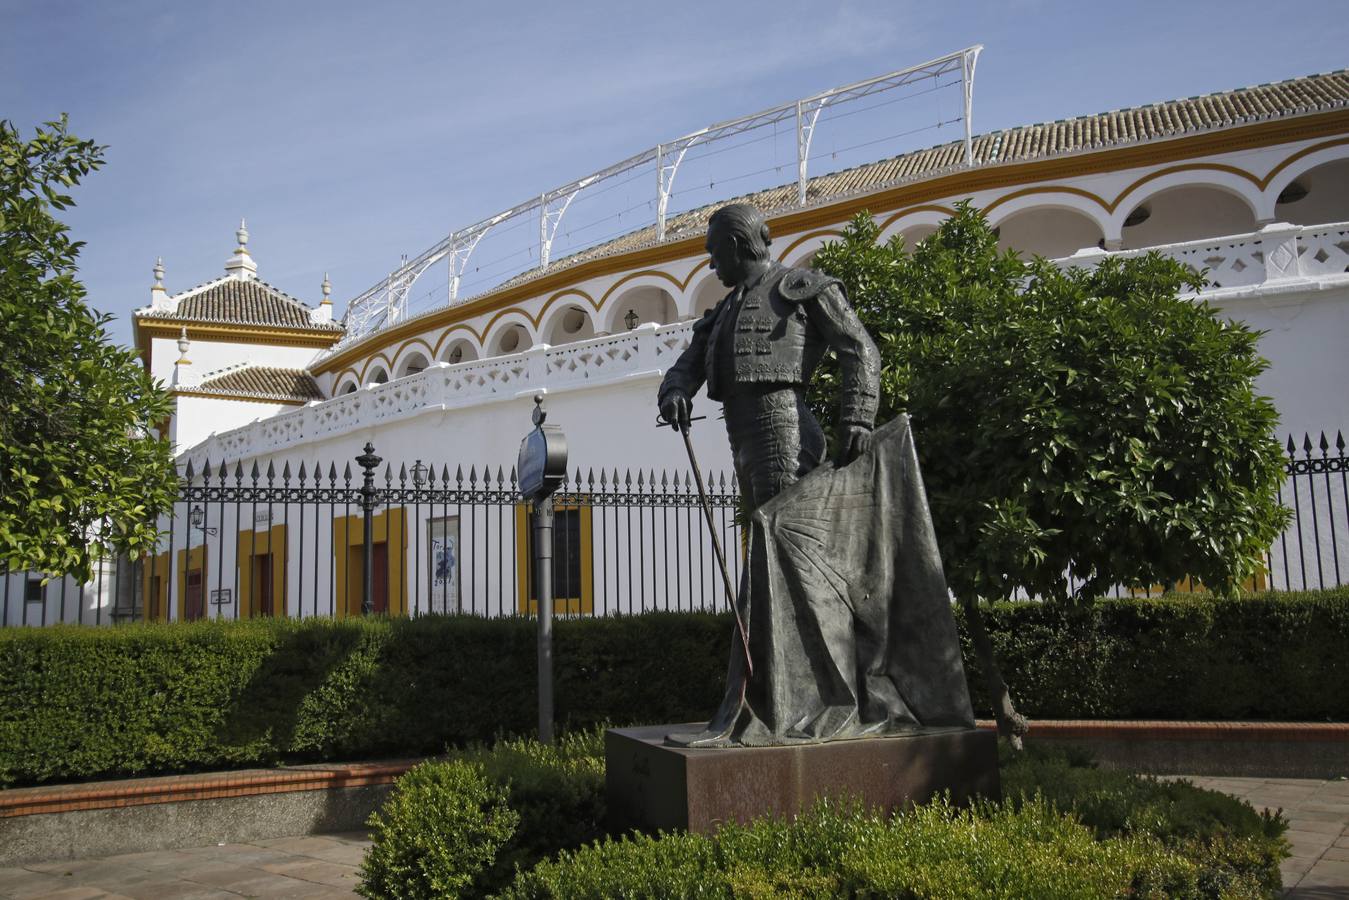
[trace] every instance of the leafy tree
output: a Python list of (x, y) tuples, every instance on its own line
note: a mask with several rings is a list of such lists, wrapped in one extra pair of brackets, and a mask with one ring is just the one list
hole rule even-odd
[(0, 563), (9, 570), (30, 569), (88, 579), (94, 559), (108, 553), (138, 554), (156, 545), (156, 516), (167, 510), (177, 489), (169, 446), (149, 430), (169, 415), (169, 398), (148, 376), (134, 351), (110, 344), (105, 328), (111, 317), (88, 308), (83, 285), (76, 278), (76, 259), (83, 242), (74, 241), (52, 212), (67, 209), (73, 200), (62, 192), (102, 165), (102, 148), (69, 134), (65, 117), (38, 129), (31, 140), (23, 140), (11, 122), (0, 120), (0, 361)]
[[(966, 609), (1001, 731), (1016, 742), (1026, 723), (1015, 711), (978, 613), (978, 602), (1009, 598), (1019, 592), (1057, 602), (1090, 602), (1113, 585), (1169, 584), (1191, 575), (1215, 590), (1229, 593), (1261, 566), (1262, 557), (1287, 520), (1274, 495), (1282, 476), (1282, 453), (1272, 433), (1278, 417), (1270, 400), (1255, 394), (1254, 379), (1269, 364), (1257, 355), (1258, 333), (1219, 316), (1206, 304), (1178, 296), (1203, 286), (1199, 273), (1157, 253), (1131, 258), (1107, 257), (1096, 268), (1060, 268), (1040, 257), (1025, 263), (1013, 252), (999, 253), (995, 235), (980, 212), (965, 204), (910, 254), (899, 237), (878, 245), (879, 228), (867, 214), (857, 216), (841, 239), (820, 250), (814, 265), (843, 280), (853, 305), (877, 342), (883, 360), (881, 421), (905, 411), (910, 415), (948, 583)], [(832, 371), (816, 381), (815, 409), (828, 409)]]

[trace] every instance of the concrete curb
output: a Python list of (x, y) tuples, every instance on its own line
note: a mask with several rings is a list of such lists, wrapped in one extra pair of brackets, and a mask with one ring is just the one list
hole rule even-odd
[[(1155, 774), (1180, 774), (1242, 777), (1335, 779), (1349, 776), (1349, 723), (1164, 721), (1158, 720), (1033, 720), (1025, 742), (1039, 746), (1073, 745), (1092, 752), (1103, 767)], [(981, 719), (979, 727), (994, 729), (995, 723)]]

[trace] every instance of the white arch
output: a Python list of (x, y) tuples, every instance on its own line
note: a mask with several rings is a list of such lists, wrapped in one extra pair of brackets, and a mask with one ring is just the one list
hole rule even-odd
[(784, 265), (795, 267), (808, 266), (815, 253), (827, 242), (833, 240), (839, 240), (835, 235), (814, 235), (804, 240), (778, 258)]
[[(465, 362), (479, 359), (482, 355), (482, 348), (466, 331), (461, 335), (445, 340), (440, 350), (439, 357), (440, 361), (451, 363)], [(460, 349), (460, 358), (452, 359), (456, 349)]]
[(708, 270), (701, 279), (686, 292), (688, 299), (688, 310), (687, 317), (694, 318), (701, 318), (704, 313), (714, 307), (716, 303), (725, 297), (729, 291), (717, 278), (714, 271)]
[(672, 290), (676, 286), (666, 280), (651, 276), (644, 276), (622, 284), (622, 288), (610, 296), (601, 310), (600, 330), (613, 334), (629, 330), (624, 318), (629, 311), (637, 312), (639, 323), (654, 321), (660, 324), (667, 324), (680, 318), (679, 304)]
[(345, 377), (338, 384), (333, 394), (334, 397), (344, 395), (349, 393), (353, 393), (361, 387), (355, 377)]
[[(896, 234), (908, 234), (916, 230), (924, 231), (921, 237), (925, 237), (949, 218), (949, 214), (938, 210), (925, 209), (904, 214), (884, 228), (878, 237), (878, 241), (883, 243), (888, 241)], [(906, 246), (911, 250), (916, 241), (906, 240)]]
[[(486, 335), (483, 343), (485, 356), (495, 356), (523, 351), (539, 342), (539, 336), (533, 324), (525, 314), (513, 309), (505, 314), (494, 323)], [(517, 327), (523, 331), (518, 345), (508, 349), (502, 347), (503, 336), (510, 330)]]
[[(1049, 258), (1059, 258), (1071, 255), (1082, 249), (1095, 247), (1108, 237), (1104, 215), (1094, 215), (1088, 207), (1095, 204), (1075, 204), (1058, 202), (1060, 195), (1054, 195), (1055, 199), (1050, 202), (1023, 204), (1016, 201), (1009, 202), (1006, 206), (1015, 208), (1006, 212), (1001, 206), (995, 210), (995, 218), (990, 219), (990, 226), (1001, 230), (999, 242), (1003, 249), (1011, 248), (1019, 250), (1025, 259), (1036, 253)], [(1008, 226), (1028, 217), (1038, 219), (1030, 234), (1023, 227), (1019, 236), (1010, 235)], [(1103, 214), (1104, 210), (1097, 206), (1095, 212)]]
[(1278, 173), (1270, 182), (1262, 194), (1261, 198), (1263, 205), (1259, 222), (1276, 221), (1279, 217), (1276, 211), (1277, 197), (1295, 180), (1326, 164), (1349, 160), (1349, 143), (1325, 148), (1300, 158)]
[(1113, 235), (1122, 235), (1124, 222), (1137, 207), (1165, 192), (1180, 188), (1212, 188), (1234, 196), (1245, 204), (1255, 221), (1259, 221), (1262, 214), (1262, 198), (1257, 186), (1249, 180), (1230, 172), (1208, 169), (1191, 169), (1171, 173), (1143, 183), (1118, 200), (1118, 204), (1109, 217), (1110, 227), (1106, 230), (1107, 240)]
[(366, 384), (380, 384), (387, 383), (389, 379), (389, 374), (384, 364), (380, 363), (373, 366), (367, 373)]
[(396, 374), (394, 378), (401, 378), (427, 368), (431, 363), (427, 353), (417, 345), (413, 345), (404, 349), (402, 356), (395, 363), (394, 370)]
[(988, 217), (989, 226), (996, 228), (1016, 214), (1036, 210), (1063, 210), (1081, 215), (1093, 222), (1107, 239), (1111, 237), (1111, 217), (1099, 203), (1075, 193), (1054, 191), (1022, 195), (997, 206)]
[[(563, 344), (594, 337), (598, 330), (593, 309), (589, 303), (562, 300), (554, 303), (547, 311), (537, 328), (544, 341), (552, 345)], [(581, 316), (580, 327), (573, 330), (567, 330), (576, 312)]]

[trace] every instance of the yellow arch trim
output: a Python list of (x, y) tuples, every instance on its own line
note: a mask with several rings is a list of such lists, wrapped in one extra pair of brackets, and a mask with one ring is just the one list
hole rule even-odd
[[(1067, 185), (1042, 185), (1024, 188), (998, 197), (982, 210), (987, 213), (1006, 203), (1023, 196), (1056, 193), (1074, 194), (1097, 203), (1108, 213), (1114, 213), (1131, 194), (1147, 183), (1168, 175), (1189, 171), (1218, 171), (1246, 179), (1262, 191), (1283, 171), (1300, 159), (1325, 149), (1349, 144), (1349, 138), (1339, 138), (1320, 142), (1292, 153), (1273, 167), (1263, 178), (1238, 167), (1220, 163), (1195, 163), (1170, 166), (1140, 177), (1120, 191), (1113, 200), (1107, 200), (1095, 193)], [(583, 297), (598, 312), (615, 291), (626, 282), (647, 275), (663, 278), (684, 292), (698, 273), (709, 264), (705, 257), (693, 268), (682, 282), (666, 272), (650, 269), (629, 273), (611, 286), (598, 301), (585, 292), (575, 288), (566, 288), (552, 295), (541, 308), (536, 318), (518, 306), (499, 310), (488, 322), (481, 333), (464, 323), (457, 323), (444, 331), (433, 349), (416, 337), (400, 344), (394, 354), (396, 360), (410, 343), (420, 342), (430, 350), (434, 361), (450, 334), (458, 330), (468, 331), (484, 346), (487, 334), (498, 319), (513, 312), (520, 314), (538, 329), (546, 312), (555, 302), (569, 295)], [(919, 204), (893, 212), (881, 224), (882, 231), (907, 215), (928, 211), (954, 215), (954, 209), (942, 204)], [(781, 252), (778, 258), (783, 259), (805, 240), (824, 235), (839, 237), (843, 233), (835, 229), (821, 229), (799, 236)], [(384, 358), (393, 377), (392, 363), (381, 354), (368, 358), (358, 377), (358, 384), (364, 384), (364, 377), (374, 359)], [(338, 385), (347, 374), (356, 374), (355, 366), (343, 370), (334, 383)]]
[(534, 324), (536, 331), (541, 331), (542, 323), (547, 316), (549, 309), (559, 302), (570, 296), (577, 296), (588, 302), (594, 312), (598, 312), (599, 306), (595, 300), (587, 293), (578, 289), (570, 288), (553, 295), (540, 307), (537, 318), (530, 316), (518, 307), (513, 309), (529, 317)]
[(387, 375), (391, 381), (394, 376), (394, 372), (392, 364), (388, 358), (381, 352), (368, 358), (361, 372), (360, 379), (360, 385), (366, 384), (366, 377), (372, 364), (377, 360), (383, 359)]
[(907, 207), (893, 214), (883, 221), (880, 226), (881, 232), (903, 217), (916, 213), (929, 211), (936, 212), (949, 216), (954, 215), (954, 209), (941, 204), (921, 204)]
[(982, 209), (985, 214), (1010, 201), (1025, 196), (1051, 193), (1076, 195), (1087, 199), (1096, 203), (1108, 213), (1114, 210), (1109, 203), (1098, 195), (1092, 192), (1069, 186), (1039, 186), (1023, 189), (1001, 196)]
[(458, 323), (446, 329), (438, 340), (433, 351), (435, 358), (439, 360), (441, 350), (447, 340), (457, 331), (465, 331), (477, 339), (480, 346), (483, 344), (484, 338), (478, 332), (466, 323)]
[(1266, 177), (1258, 182), (1263, 191), (1280, 173), (1298, 160), (1324, 149), (1349, 144), (1349, 138), (1340, 138), (1322, 142), (1303, 149), (1294, 153), (1279, 163), (1268, 173)]
[(518, 307), (511, 307), (502, 310), (495, 314), (483, 327), (483, 335), (480, 341), (483, 345), (484, 352), (488, 351), (486, 336), (491, 333), (494, 326), (498, 321), (504, 317), (514, 314), (530, 323), (537, 331), (538, 323), (529, 313)]
[(778, 261), (785, 263), (787, 256), (803, 243), (809, 240), (819, 237), (843, 237), (843, 232), (836, 229), (819, 229), (800, 236), (785, 248), (778, 256)]
[[(348, 367), (339, 373), (333, 383), (335, 387), (341, 385), (342, 381), (347, 375), (351, 375), (356, 381), (358, 390), (361, 385), (360, 376), (355, 367)], [(339, 396), (335, 392), (334, 396)]]
[(602, 308), (611, 296), (625, 283), (646, 276), (652, 276), (664, 279), (674, 285), (682, 292), (687, 286), (692, 274), (684, 282), (665, 272), (653, 269), (646, 269), (631, 273), (621, 278), (608, 288), (601, 297), (596, 307), (597, 311)]
[[(399, 345), (398, 349), (393, 353), (393, 359), (398, 360), (402, 357), (405, 350), (413, 344), (419, 344), (425, 348), (428, 359), (428, 365), (432, 364), (436, 361), (434, 357), (434, 352), (426, 341), (419, 337), (408, 340)], [(392, 371), (389, 378), (395, 377)]]
[[(1190, 171), (1219, 171), (1248, 180), (1258, 188), (1263, 189), (1260, 178), (1247, 171), (1234, 166), (1218, 163), (1195, 163), (1167, 167), (1141, 177), (1123, 189), (1107, 207), (1108, 212), (1114, 213), (1128, 196), (1144, 184), (1168, 175)], [(1210, 186), (1222, 191), (1221, 185), (1197, 185), (1198, 186)], [(1257, 214), (1256, 210), (1252, 209), (1252, 213)]]

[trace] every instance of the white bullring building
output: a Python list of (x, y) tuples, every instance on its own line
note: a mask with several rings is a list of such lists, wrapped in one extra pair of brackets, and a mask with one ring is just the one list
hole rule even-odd
[[(352, 460), (367, 442), (397, 465), (509, 466), (528, 427), (533, 395), (546, 393), (550, 419), (568, 433), (572, 469), (686, 471), (683, 443), (655, 425), (655, 388), (686, 343), (692, 322), (726, 293), (709, 270), (703, 243), (708, 214), (733, 198), (755, 202), (768, 216), (776, 259), (802, 265), (861, 211), (911, 243), (924, 239), (965, 198), (985, 211), (1003, 246), (1074, 265), (1091, 266), (1105, 255), (1156, 250), (1207, 271), (1212, 285), (1197, 298), (1265, 333), (1260, 349), (1273, 363), (1260, 385), (1279, 408), (1285, 433), (1349, 430), (1349, 95), (1349, 70), (982, 134), (825, 173), (810, 144), (819, 116), (892, 88), (902, 92), (922, 77), (965, 86), (962, 120), (968, 129), (975, 48), (938, 61), (686, 136), (448, 236), (351, 302), (337, 322), (324, 279), (321, 302), (310, 306), (260, 281), (243, 226), (223, 276), (172, 295), (158, 267), (149, 305), (135, 312), (135, 340), (151, 373), (173, 389), (177, 410), (168, 428), (181, 464), (243, 467)], [(788, 135), (793, 156), (766, 175), (768, 186), (747, 193), (731, 178), (705, 177), (702, 197), (676, 190), (707, 147), (771, 127)], [(642, 171), (648, 175), (611, 193), (650, 188), (636, 212), (623, 206), (606, 240), (565, 239), (589, 192)], [(289, 574), (281, 560), (271, 561), (279, 590), (268, 611), (308, 615), (305, 595), (336, 593), (330, 577)], [(704, 469), (729, 472), (729, 451), (718, 411), (695, 399), (695, 446)], [(184, 524), (176, 537), (177, 564), (161, 563), (159, 594), (173, 597), (193, 564), (192, 536)], [(526, 238), (516, 264), (484, 274), (489, 243), (515, 223)], [(146, 596), (151, 618), (201, 615), (205, 609)], [(585, 552), (594, 556), (609, 538), (584, 534)], [(414, 571), (408, 549), (400, 568), (394, 546), (384, 565)], [(464, 574), (466, 610), (481, 587)], [(204, 565), (230, 571), (244, 565), (237, 557)], [(391, 543), (397, 529), (390, 517), (383, 533)], [(438, 288), (419, 293), (440, 272)]]

